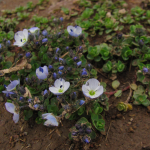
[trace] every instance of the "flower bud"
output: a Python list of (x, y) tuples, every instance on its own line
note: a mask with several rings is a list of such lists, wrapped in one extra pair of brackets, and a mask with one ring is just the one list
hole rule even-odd
[(143, 46), (144, 44), (143, 40), (140, 40), (139, 43), (140, 46)]
[(92, 132), (91, 128), (86, 128), (85, 132), (88, 134), (90, 134)]
[(79, 133), (74, 131), (70, 134), (72, 134), (72, 136), (77, 136), (78, 134)]
[(43, 30), (42, 33), (43, 36), (47, 36), (48, 33), (47, 30)]
[(92, 65), (90, 64), (87, 65), (87, 70), (90, 71), (91, 71), (92, 67)]
[(57, 48), (56, 51), (56, 53), (60, 52), (60, 48)]
[(46, 88), (43, 93), (44, 95), (48, 94), (48, 90)]
[(75, 62), (79, 61), (79, 58), (78, 57), (74, 57), (73, 59)]
[(47, 43), (48, 41), (47, 37), (46, 39), (45, 37), (43, 40), (42, 38), (42, 43)]
[(142, 71), (145, 73), (149, 72), (148, 71), (148, 68), (144, 67), (143, 67)]
[(58, 71), (58, 74), (61, 76), (63, 73), (64, 72)]
[(55, 57), (54, 60), (57, 61), (60, 59), (57, 57)]
[(79, 130), (81, 128), (81, 124), (75, 124), (76, 129)]
[(64, 66), (61, 66), (57, 69), (62, 70), (64, 69)]
[(82, 71), (81, 74), (82, 77), (84, 77), (88, 75), (87, 71)]
[(54, 69), (52, 65), (49, 65), (48, 67), (50, 71), (53, 71)]
[(86, 143), (90, 143), (90, 138), (86, 136), (85, 135), (82, 139), (83, 142)]
[(53, 78), (56, 80), (57, 79), (57, 75), (54, 71), (53, 76)]
[(83, 47), (81, 46), (79, 46), (78, 51), (78, 53), (82, 53), (83, 51)]
[(10, 47), (11, 45), (11, 43), (9, 39), (7, 42), (6, 40), (6, 47)]
[(29, 52), (27, 52), (26, 55), (27, 58), (31, 58), (32, 56), (33, 55)]
[(81, 66), (82, 62), (83, 61), (79, 61), (77, 64), (77, 67)]
[(19, 97), (19, 101), (22, 102), (24, 101), (24, 97), (20, 96), (22, 97)]
[(66, 50), (69, 50), (69, 46), (68, 47), (67, 45)]
[(79, 104), (80, 106), (84, 104), (86, 102), (84, 100), (80, 100)]
[(61, 17), (59, 18), (62, 23), (64, 19), (63, 18), (63, 17)]
[(34, 43), (38, 46), (39, 44), (38, 40), (37, 42)]
[(35, 104), (33, 107), (37, 110), (38, 109), (40, 105), (39, 104)]

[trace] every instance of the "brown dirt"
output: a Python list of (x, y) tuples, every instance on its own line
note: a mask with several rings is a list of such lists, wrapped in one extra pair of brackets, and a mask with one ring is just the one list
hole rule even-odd
[[(1, 150), (27, 150), (25, 149), (34, 150), (69, 150), (70, 146), (74, 144), (74, 150), (83, 150), (83, 145), (82, 143), (70, 141), (68, 137), (69, 129), (74, 125), (75, 121), (64, 120), (58, 129), (52, 128), (48, 128), (42, 125), (35, 124), (35, 118), (33, 117), (28, 121), (24, 121), (24, 118), (20, 119), (19, 123), (15, 124), (12, 119), (12, 115), (6, 111), (5, 106), (4, 107), (5, 102), (0, 102), (0, 144)], [(109, 99), (110, 105), (110, 110), (105, 115), (106, 127), (106, 131), (103, 135), (97, 132), (97, 138), (91, 143), (90, 148), (92, 150), (142, 150), (145, 146), (149, 146), (150, 133), (150, 114), (147, 113), (147, 108), (140, 106), (134, 106), (133, 110), (125, 113), (117, 111), (115, 105), (120, 101), (125, 101), (129, 94), (129, 90), (124, 92), (120, 99), (113, 96)], [(41, 11), (37, 8), (30, 15), (37, 14), (43, 16), (50, 16), (50, 11), (57, 8), (57, 4), (61, 6), (63, 4), (69, 8), (74, 5), (68, 0), (62, 0), (61, 2), (55, 1), (55, 3), (49, 3), (45, 10)], [(131, 72), (127, 72), (119, 75), (118, 79), (121, 83), (119, 89), (123, 89), (124, 87), (128, 86), (128, 82), (132, 83), (134, 79), (135, 72), (133, 67)], [(8, 0), (0, 0), (0, 10), (5, 9), (12, 9), (20, 5), (25, 5), (29, 0), (24, 1), (22, 0), (16, 0), (12, 4), (12, 1)], [(107, 91), (113, 91), (110, 80), (103, 77), (104, 76), (99, 75), (99, 81), (108, 82)], [(130, 8), (134, 5), (140, 5), (141, 1), (137, 0), (127, 0)], [(20, 28), (24, 28), (24, 27), (29, 25), (27, 20), (20, 24)], [(96, 44), (103, 39), (97, 38), (95, 44)], [(32, 0), (35, 4), (39, 0)], [(94, 42), (94, 37), (90, 40)], [(69, 5), (66, 5), (68, 1)], [(20, 115), (23, 116), (23, 114)]]

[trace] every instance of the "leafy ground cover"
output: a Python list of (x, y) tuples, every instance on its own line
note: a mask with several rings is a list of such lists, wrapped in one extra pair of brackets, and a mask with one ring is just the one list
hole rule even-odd
[[(103, 1), (99, 2), (87, 1), (75, 1), (71, 10), (65, 6), (55, 10), (55, 15), (41, 17), (38, 15), (34, 16), (34, 11), (43, 12), (48, 9), (46, 6), (51, 3), (41, 1), (34, 4), (29, 3), (24, 7), (18, 7), (12, 11), (4, 11), (1, 20), (1, 28), (2, 58), (1, 65), (2, 69), (12, 68), (27, 59), (27, 64), (26, 69), (18, 71), (17, 74), (13, 73), (6, 74), (1, 79), (1, 91), (4, 90), (4, 84), (8, 85), (10, 80), (16, 80), (20, 78), (21, 85), (27, 87), (34, 98), (30, 106), (31, 110), (22, 110), (19, 122), (15, 125), (12, 121), (10, 126), (11, 115), (6, 112), (5, 107), (1, 111), (2, 118), (1, 125), (4, 130), (2, 132), (3, 138), (1, 144), (5, 147), (13, 149), (21, 148), (44, 149), (110, 149), (141, 149), (148, 148), (148, 142), (149, 136), (147, 132), (149, 128), (149, 115), (146, 110), (149, 109), (149, 32), (147, 27), (149, 23), (149, 10), (148, 12), (149, 2), (143, 3), (143, 8), (137, 7), (131, 8), (131, 14), (126, 14), (129, 9), (124, 1)], [(95, 101), (89, 100), (85, 97), (79, 89), (88, 79), (93, 77), (98, 78), (104, 89), (104, 94)], [(10, 42), (13, 38), (16, 31), (30, 28), (35, 25), (41, 29), (41, 35), (29, 36), (28, 44), (22, 48), (11, 47)], [(74, 90), (67, 90), (65, 97), (65, 102), (62, 96), (56, 98), (53, 94), (42, 94), (47, 96), (41, 96), (42, 91), (48, 89), (49, 85), (53, 85), (55, 80), (62, 77), (71, 82), (71, 88)], [(67, 120), (64, 119), (58, 128), (51, 128), (43, 127), (43, 121), (41, 117), (44, 105), (44, 111), (52, 113), (56, 116), (64, 115)], [(24, 109), (23, 104), (27, 99), (24, 95), (24, 88), (17, 88), (17, 98), (6, 95), (10, 98), (2, 97), (2, 107), (6, 101), (10, 103), (15, 100)], [(68, 25), (74, 25), (76, 24), (82, 27), (84, 36), (73, 38), (69, 35), (66, 29)], [(38, 80), (35, 74), (37, 68), (43, 72), (42, 68), (38, 67), (48, 65), (50, 73), (47, 81)], [(86, 134), (79, 131), (77, 125), (86, 130)], [(63, 24), (59, 18), (63, 16), (64, 22)], [(4, 16), (13, 19), (11, 20), (7, 19), (6, 23)], [(88, 135), (89, 130), (93, 130), (92, 134)], [(91, 91), (91, 96), (96, 93)], [(23, 59), (23, 55), (26, 55), (26, 59)], [(43, 137), (49, 137), (45, 141)], [(60, 144), (56, 143), (59, 138)], [(62, 4), (58, 2), (55, 6)], [(75, 29), (72, 26), (70, 31)], [(91, 67), (89, 67), (88, 63), (91, 63)], [(2, 76), (6, 72), (1, 72)], [(81, 134), (76, 135), (77, 131)], [(61, 103), (62, 109), (58, 103)], [(70, 137), (67, 136), (70, 131)], [(141, 106), (133, 106), (135, 105), (143, 105)], [(10, 144), (8, 146), (8, 138)], [(90, 140), (90, 144), (84, 144), (89, 142)], [(56, 27), (61, 25), (61, 28)], [(73, 69), (73, 73), (70, 69)]]

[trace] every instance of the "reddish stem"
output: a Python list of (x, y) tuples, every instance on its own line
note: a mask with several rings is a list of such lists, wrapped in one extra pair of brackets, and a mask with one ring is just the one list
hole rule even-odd
[[(108, 95), (108, 98), (116, 93), (118, 90), (111, 92), (104, 92), (104, 94)], [(129, 86), (125, 87), (127, 88), (122, 89), (122, 92), (127, 90), (131, 87)]]

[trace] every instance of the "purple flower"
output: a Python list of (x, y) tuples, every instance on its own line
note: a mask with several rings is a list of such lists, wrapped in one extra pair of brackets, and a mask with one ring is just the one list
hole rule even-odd
[(81, 66), (82, 62), (83, 61), (79, 61), (77, 64), (78, 67)]
[(57, 79), (57, 75), (54, 71), (53, 76), (54, 77), (52, 78)]
[(56, 51), (57, 54), (60, 50), (60, 48), (57, 48)]
[(147, 73), (149, 69), (145, 67), (143, 67), (142, 71), (145, 73)]
[(80, 106), (84, 104), (86, 102), (84, 100), (80, 100), (79, 104)]
[(43, 40), (42, 38), (42, 43), (47, 43), (48, 41), (47, 37), (46, 39), (45, 37)]
[(52, 65), (48, 65), (50, 66), (48, 67), (50, 71), (53, 71), (54, 69)]
[(42, 35), (47, 36), (48, 33), (47, 30), (43, 30), (42, 33)]
[(27, 58), (31, 58), (32, 56), (30, 52), (27, 52), (26, 55)]
[(62, 70), (64, 69), (64, 66), (61, 66), (57, 69)]
[(60, 17), (60, 21), (63, 22), (64, 18), (63, 20), (63, 17)]
[(48, 94), (48, 91), (49, 90), (45, 89), (43, 94), (45, 95)]

